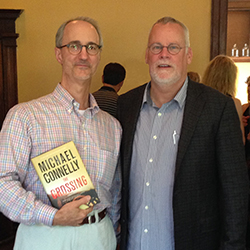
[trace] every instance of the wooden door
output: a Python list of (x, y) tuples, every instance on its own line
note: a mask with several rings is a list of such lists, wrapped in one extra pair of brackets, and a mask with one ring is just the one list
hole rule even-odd
[[(17, 77), (16, 54), (16, 40), (18, 36), (15, 31), (15, 21), (19, 16), (23, 10), (18, 10), (0, 9), (0, 129), (2, 126), (2, 124), (8, 110), (16, 104), (18, 103), (17, 90)], [(13, 241), (14, 236), (16, 231), (17, 225), (8, 219), (0, 212), (0, 249), (4, 249), (2, 247), (10, 241)]]
[(18, 103), (17, 90), (17, 76), (16, 55), (16, 40), (18, 36), (15, 31), (15, 21), (17, 17), (21, 14), (22, 10), (16, 10), (0, 9), (0, 128), (5, 116), (9, 109), (13, 106)]

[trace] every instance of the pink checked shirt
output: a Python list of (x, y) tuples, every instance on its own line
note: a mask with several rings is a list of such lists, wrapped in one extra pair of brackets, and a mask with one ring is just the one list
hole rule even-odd
[(57, 209), (53, 208), (47, 196), (31, 162), (31, 158), (65, 143), (73, 140), (80, 154), (99, 196), (101, 203), (96, 205), (94, 209), (101, 210), (107, 208), (109, 215), (115, 225), (119, 219), (121, 179), (118, 164), (119, 151), (121, 136), (121, 127), (118, 121), (107, 113), (99, 109), (95, 100), (90, 93), (89, 100), (90, 106), (81, 116), (79, 112), (79, 104), (59, 83), (53, 93), (35, 100), (26, 103), (18, 104), (9, 111), (4, 122), (0, 135), (0, 211), (12, 220), (29, 225), (40, 223), (51, 226)]

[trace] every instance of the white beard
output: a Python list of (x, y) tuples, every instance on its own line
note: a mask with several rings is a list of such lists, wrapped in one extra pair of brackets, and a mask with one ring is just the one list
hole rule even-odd
[(177, 73), (176, 73), (171, 77), (168, 78), (160, 77), (155, 70), (154, 71), (150, 71), (151, 80), (157, 84), (158, 85), (171, 85), (179, 81), (179, 80), (181, 76)]

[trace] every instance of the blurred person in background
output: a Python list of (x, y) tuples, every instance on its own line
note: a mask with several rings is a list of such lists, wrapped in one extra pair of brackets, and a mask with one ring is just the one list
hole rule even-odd
[(123, 85), (126, 74), (126, 70), (125, 69), (121, 64), (117, 63), (108, 63), (104, 68), (102, 78), (103, 86), (97, 91), (92, 94), (95, 98), (99, 107), (103, 110), (116, 117), (117, 108), (117, 104), (118, 94), (117, 94)]
[(242, 132), (243, 143), (245, 143), (245, 136), (244, 127), (242, 119), (242, 111), (241, 102), (239, 99), (235, 98), (236, 90), (236, 81), (238, 69), (233, 60), (229, 57), (225, 55), (218, 55), (212, 60), (211, 60), (206, 69), (204, 75), (202, 79), (202, 83), (215, 89), (226, 95), (231, 97), (233, 100), (239, 117), (241, 130)]
[(199, 73), (197, 72), (189, 71), (187, 74), (189, 78), (193, 81), (200, 83), (201, 81), (201, 77)]

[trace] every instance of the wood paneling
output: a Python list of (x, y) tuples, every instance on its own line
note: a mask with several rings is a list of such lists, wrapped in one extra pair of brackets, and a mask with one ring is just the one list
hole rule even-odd
[(0, 113), (0, 128), (5, 116), (9, 109), (13, 106), (18, 102), (17, 81), (16, 51), (16, 40), (18, 36), (15, 31), (15, 21), (19, 16), (23, 10), (16, 10), (0, 9), (0, 108), (1, 106)]
[(211, 37), (210, 56), (210, 60), (211, 60), (217, 55), (226, 53), (226, 49), (227, 29), (227, 20), (228, 4), (228, 0), (212, 0), (211, 21)]
[[(7, 112), (12, 107), (18, 102), (17, 94), (17, 76), (16, 53), (16, 39), (19, 37), (15, 30), (15, 21), (19, 16), (23, 10), (16, 10), (0, 9), (0, 128)], [(16, 231), (17, 225), (8, 219), (0, 212), (0, 249), (9, 242), (12, 244), (14, 236)]]

